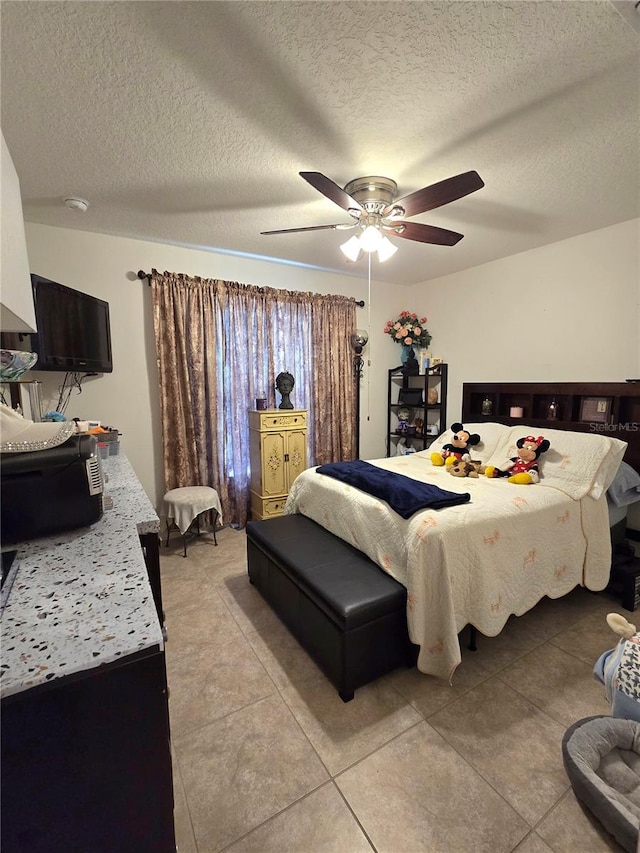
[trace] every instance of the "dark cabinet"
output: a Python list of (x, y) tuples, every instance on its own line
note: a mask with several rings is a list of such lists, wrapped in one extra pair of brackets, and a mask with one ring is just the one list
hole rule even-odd
[(388, 371), (387, 451), (387, 456), (392, 456), (402, 453), (402, 449), (419, 451), (427, 448), (446, 427), (447, 381), (448, 365), (443, 363), (428, 369), (426, 373), (413, 376), (404, 376), (401, 366)]
[(89, 853), (175, 853), (172, 772), (164, 652), (149, 650), (143, 654), (28, 690), (2, 701), (2, 840), (5, 853)]
[(1, 754), (2, 782), (0, 789), (2, 853), (176, 853), (173, 813), (173, 782), (159, 556), (159, 520), (124, 453), (105, 461), (111, 507), (96, 524), (67, 533), (18, 544), (18, 571), (2, 614)]

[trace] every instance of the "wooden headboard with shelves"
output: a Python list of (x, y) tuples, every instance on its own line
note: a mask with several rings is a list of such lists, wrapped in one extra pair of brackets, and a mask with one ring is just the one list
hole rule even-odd
[[(628, 444), (624, 460), (640, 474), (640, 383), (617, 382), (613, 383), (500, 383), (463, 383), (462, 423), (496, 422), (511, 425), (523, 424), (537, 427), (543, 435), (544, 428), (599, 433), (620, 439)], [(549, 409), (553, 401), (556, 405), (557, 419), (549, 418)], [(491, 414), (482, 413), (484, 400), (491, 401)], [(522, 416), (514, 417), (510, 413), (513, 408), (522, 409)]]

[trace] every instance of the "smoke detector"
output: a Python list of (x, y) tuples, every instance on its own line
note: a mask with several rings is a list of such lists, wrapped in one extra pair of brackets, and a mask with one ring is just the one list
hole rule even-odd
[(68, 197), (64, 199), (65, 206), (70, 209), (81, 212), (86, 212), (89, 206), (89, 202), (84, 199), (76, 197)]

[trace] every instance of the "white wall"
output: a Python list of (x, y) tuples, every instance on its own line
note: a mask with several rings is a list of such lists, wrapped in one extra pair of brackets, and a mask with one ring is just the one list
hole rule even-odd
[[(110, 309), (114, 372), (85, 380), (81, 396), (74, 391), (66, 413), (68, 417), (92, 418), (117, 428), (123, 433), (122, 446), (153, 503), (158, 506), (164, 490), (161, 459), (161, 438), (156, 357), (151, 308), (151, 292), (145, 281), (129, 279), (136, 271), (156, 269), (258, 285), (347, 295), (368, 302), (367, 270), (363, 266), (359, 277), (340, 275), (205, 251), (27, 223), (26, 229), (31, 271), (108, 301)], [(397, 308), (396, 291), (388, 286), (371, 283), (373, 308), (357, 309), (357, 328), (368, 328), (369, 319), (372, 325), (372, 342), (364, 353), (371, 358), (371, 368), (366, 367), (361, 386), (363, 419), (361, 433), (361, 456), (370, 458), (384, 456), (386, 423), (386, 384), (367, 382), (367, 370), (385, 373), (398, 359), (397, 346), (376, 333)], [(31, 378), (43, 381), (44, 411), (55, 409), (63, 373), (31, 372)], [(367, 407), (373, 414), (367, 421)]]

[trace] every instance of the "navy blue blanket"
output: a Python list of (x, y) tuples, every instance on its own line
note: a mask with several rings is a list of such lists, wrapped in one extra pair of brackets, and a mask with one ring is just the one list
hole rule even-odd
[(458, 505), (470, 501), (470, 493), (457, 493), (444, 490), (434, 485), (423, 483), (406, 476), (389, 471), (359, 460), (345, 462), (331, 463), (319, 466), (316, 471), (321, 474), (325, 474), (370, 494), (387, 502), (391, 508), (403, 518), (408, 519), (417, 511), (424, 508), (435, 509)]

